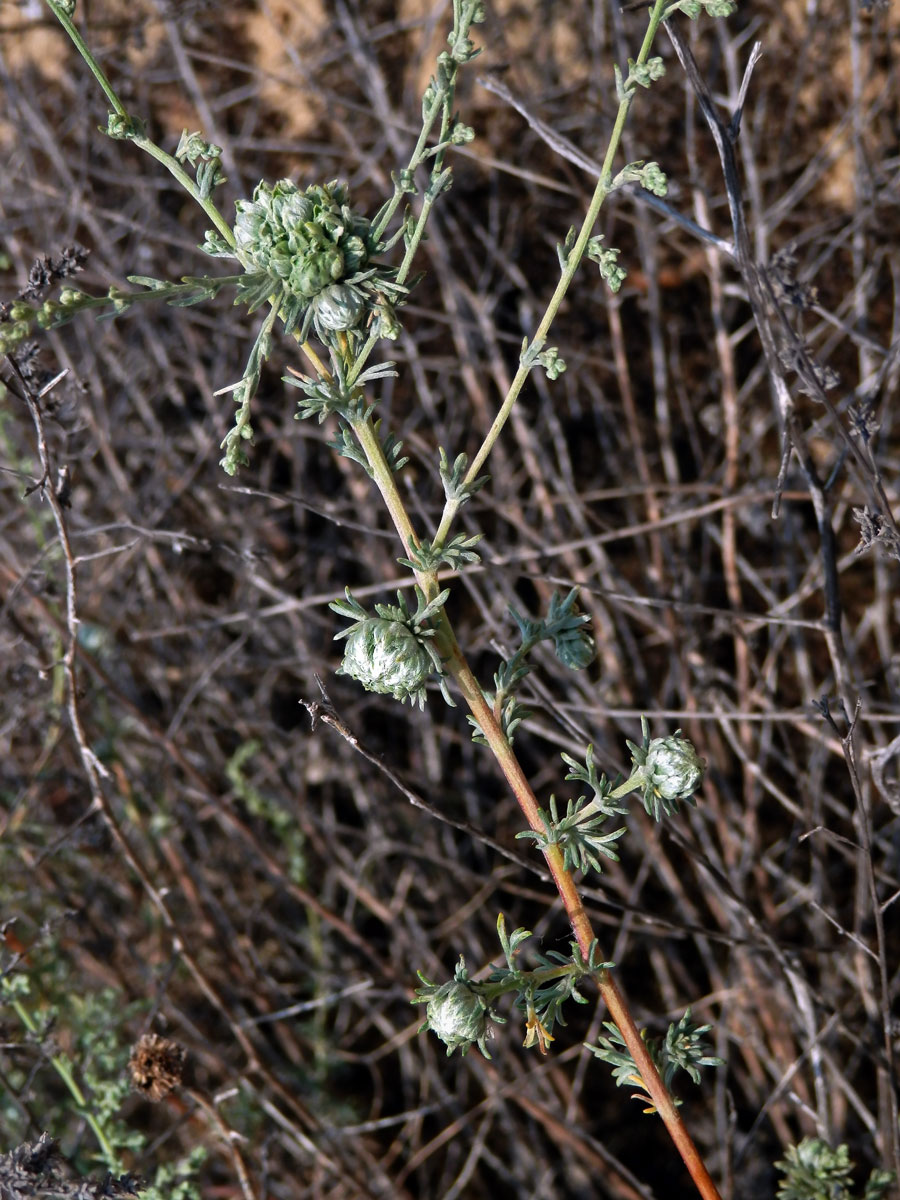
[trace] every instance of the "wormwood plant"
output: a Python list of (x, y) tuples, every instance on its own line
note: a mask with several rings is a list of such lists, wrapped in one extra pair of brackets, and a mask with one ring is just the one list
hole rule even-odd
[[(137, 1014), (135, 1005), (123, 1005), (120, 993), (108, 988), (79, 997), (72, 983), (65, 956), (50, 939), (39, 954), (36, 947), (29, 963), (0, 960), (0, 1014), (7, 1049), (19, 1048), (0, 1094), (0, 1112), (5, 1130), (23, 1143), (0, 1158), (0, 1195), (16, 1200), (35, 1197), (141, 1195), (144, 1200), (198, 1200), (199, 1192), (194, 1179), (207, 1153), (200, 1145), (184, 1158), (158, 1166), (152, 1179), (137, 1179), (128, 1173), (127, 1164), (148, 1145), (148, 1136), (121, 1120), (121, 1107), (132, 1088), (126, 1073), (129, 1053), (128, 1026)], [(94, 1142), (84, 1142), (72, 1153), (69, 1169), (85, 1177), (76, 1181), (61, 1174), (55, 1140), (68, 1141), (74, 1117), (88, 1125)], [(12, 1104), (11, 1096), (22, 1091), (24, 1077), (29, 1076), (32, 1105), (44, 1127), (54, 1130), (55, 1139), (46, 1134), (31, 1147), (25, 1141), (29, 1131), (29, 1112)], [(62, 1086), (62, 1094), (53, 1084), (54, 1079)]]
[(602, 205), (615, 190), (635, 184), (663, 196), (667, 179), (655, 162), (616, 163), (625, 122), (638, 93), (663, 75), (663, 60), (650, 53), (663, 21), (727, 16), (736, 8), (732, 0), (653, 0), (637, 57), (613, 69), (618, 108), (599, 178), (580, 226), (571, 228), (558, 244), (560, 279), (533, 333), (522, 344), (516, 374), (475, 454), (435, 447), (445, 506), (435, 528), (423, 532), (412, 520), (397, 481), (406, 463), (401, 440), (378, 417), (378, 386), (397, 371), (393, 360), (371, 361), (380, 343), (398, 338), (403, 308), (417, 280), (413, 267), (431, 212), (452, 185), (447, 152), (475, 136), (453, 111), (458, 72), (479, 55), (470, 35), (487, 14), (481, 0), (453, 0), (453, 27), (422, 101), (422, 130), (406, 164), (392, 172), (393, 191), (372, 217), (357, 211), (347, 185), (337, 180), (300, 185), (290, 180), (260, 181), (250, 197), (238, 200), (231, 219), (214, 199), (225, 182), (220, 149), (198, 132), (185, 131), (173, 155), (154, 143), (141, 119), (128, 111), (86, 44), (75, 21), (75, 0), (45, 0), (96, 78), (111, 106), (105, 132), (152, 154), (198, 204), (210, 224), (200, 248), (207, 256), (232, 263), (229, 273), (187, 276), (176, 282), (132, 274), (130, 290), (116, 287), (96, 296), (66, 285), (50, 300), (45, 293), (72, 272), (53, 272), (0, 314), (0, 349), (12, 358), (36, 328), (56, 328), (88, 310), (112, 316), (153, 300), (187, 307), (229, 292), (257, 323), (242, 378), (221, 388), (234, 402), (234, 422), (222, 441), (222, 468), (231, 476), (247, 463), (254, 435), (252, 403), (277, 330), (297, 341), (306, 364), (303, 372), (289, 366), (284, 382), (299, 391), (297, 418), (333, 423), (332, 448), (364, 469), (385, 503), (402, 546), (399, 562), (411, 571), (413, 603), (404, 592), (369, 612), (348, 592), (331, 607), (352, 623), (336, 636), (345, 641), (341, 671), (371, 691), (422, 706), (434, 683), (450, 705), (461, 695), (477, 741), (492, 751), (529, 825), (519, 836), (534, 842), (546, 861), (572, 926), (571, 954), (537, 955), (535, 968), (522, 970), (515, 959), (529, 932), (521, 928), (508, 935), (502, 915), (497, 928), (506, 964), (483, 981), (470, 979), (463, 958), (447, 983), (424, 982), (415, 1002), (426, 1004), (426, 1023), (452, 1051), (476, 1046), (486, 1055), (490, 1021), (504, 1022), (496, 1002), (509, 993), (525, 1019), (525, 1045), (547, 1052), (566, 1000), (582, 1001), (586, 982), (595, 982), (613, 1018), (591, 1052), (611, 1065), (617, 1083), (635, 1088), (647, 1111), (660, 1113), (702, 1196), (719, 1195), (685, 1128), (669, 1085), (679, 1069), (698, 1080), (700, 1068), (716, 1063), (689, 1011), (657, 1041), (639, 1032), (598, 944), (579, 895), (576, 872), (598, 871), (626, 830), (606, 823), (627, 813), (626, 796), (638, 790), (647, 812), (657, 821), (676, 816), (681, 802), (693, 803), (705, 764), (681, 733), (652, 739), (645, 720), (641, 744), (629, 743), (633, 767), (628, 779), (612, 781), (598, 771), (588, 746), (582, 763), (565, 754), (569, 780), (593, 793), (541, 807), (512, 747), (517, 728), (528, 715), (519, 697), (536, 646), (549, 642), (564, 666), (583, 670), (593, 658), (594, 646), (574, 591), (552, 599), (545, 617), (528, 618), (511, 609), (521, 644), (499, 665), (489, 689), (475, 677), (446, 612), (449, 589), (439, 586), (439, 571), (478, 562), (478, 538), (455, 529), (460, 510), (489, 480), (483, 469), (531, 372), (540, 367), (552, 382), (566, 366), (547, 336), (574, 276), (586, 258), (596, 264), (609, 287), (617, 291), (626, 275), (617, 250), (593, 232)]
[(805, 1138), (798, 1145), (788, 1147), (785, 1159), (775, 1164), (785, 1175), (779, 1186), (776, 1200), (851, 1200), (858, 1195), (864, 1200), (879, 1200), (886, 1195), (893, 1181), (893, 1173), (877, 1168), (872, 1170), (861, 1193), (854, 1192), (852, 1177), (853, 1166), (846, 1144), (833, 1149), (820, 1138)]

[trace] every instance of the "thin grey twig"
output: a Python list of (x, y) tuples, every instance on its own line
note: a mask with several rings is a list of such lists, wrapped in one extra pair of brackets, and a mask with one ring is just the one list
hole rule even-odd
[(900, 1128), (898, 1122), (897, 1078), (895, 1067), (893, 1023), (891, 1007), (891, 982), (884, 925), (884, 915), (878, 891), (873, 861), (869, 805), (859, 775), (855, 733), (862, 703), (857, 700), (852, 719), (848, 719), (846, 732), (841, 733), (827, 703), (824, 699), (819, 705), (820, 712), (827, 723), (840, 738), (856, 804), (855, 822), (860, 843), (859, 852), (862, 863), (862, 874), (868, 891), (872, 918), (874, 922), (878, 969), (878, 1013), (882, 1028), (884, 1060), (878, 1073), (881, 1116), (881, 1135), (885, 1143), (883, 1150), (886, 1154), (889, 1147), (895, 1171), (900, 1179)]
[(327, 725), (340, 735), (351, 747), (390, 781), (414, 807), (418, 808), (440, 821), (479, 840), (499, 854), (521, 868), (534, 873), (545, 882), (551, 883), (551, 875), (522, 856), (516, 854), (468, 822), (455, 820), (436, 807), (430, 804), (406, 785), (402, 779), (376, 755), (366, 748), (338, 715), (320, 676), (316, 674), (315, 678), (322, 697), (321, 701), (302, 701), (309, 714), (313, 733), (320, 722)]

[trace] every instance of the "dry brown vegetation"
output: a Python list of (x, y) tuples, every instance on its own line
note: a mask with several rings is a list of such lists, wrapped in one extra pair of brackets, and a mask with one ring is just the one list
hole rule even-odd
[[(293, 420), (296, 396), (279, 382), (296, 349), (285, 342), (257, 397), (252, 465), (231, 481), (216, 466), (231, 401), (213, 392), (239, 378), (250, 338), (243, 311), (222, 306), (142, 309), (116, 322), (80, 321), (41, 341), (41, 370), (69, 373), (45, 401), (50, 454), (72, 474), (68, 527), (78, 562), (79, 706), (89, 742), (110, 772), (104, 791), (133, 857), (129, 863), (92, 802), (64, 708), (65, 582), (55, 528), (40, 489), (35, 427), (11, 392), (0, 407), (0, 899), (6, 968), (31, 974), (35, 1017), (61, 1007), (43, 1038), (28, 1038), (10, 1009), (0, 1009), (0, 1151), (49, 1129), (70, 1155), (90, 1155), (93, 1137), (69, 1106), (47, 1055), (79, 1049), (66, 998), (115, 989), (120, 1053), (151, 1030), (188, 1049), (192, 1086), (153, 1104), (133, 1094), (120, 1115), (151, 1139), (129, 1165), (139, 1175), (204, 1143), (203, 1195), (274, 1197), (688, 1197), (693, 1191), (664, 1133), (581, 1047), (605, 1017), (592, 993), (544, 1058), (524, 1049), (516, 1015), (493, 1042), (493, 1058), (446, 1056), (410, 1004), (417, 970), (444, 979), (462, 952), (473, 974), (497, 959), (496, 914), (566, 952), (569, 928), (492, 760), (435, 692), (421, 714), (336, 679), (338, 621), (325, 605), (349, 584), (359, 598), (385, 600), (404, 578), (390, 524), (363, 472), (328, 449), (329, 426)], [(578, 584), (600, 646), (596, 664), (575, 676), (545, 654), (528, 698), (535, 714), (516, 742), (540, 798), (567, 795), (561, 750), (621, 770), (644, 712), (658, 733), (681, 725), (710, 763), (699, 806), (659, 828), (635, 810), (617, 864), (584, 885), (591, 916), (641, 1022), (657, 1033), (692, 1004), (728, 1065), (683, 1088), (685, 1119), (728, 1199), (773, 1197), (776, 1159), (805, 1133), (847, 1143), (860, 1166), (892, 1165), (895, 1116), (889, 1058), (898, 988), (900, 866), (898, 563), (878, 548), (861, 556), (853, 510), (871, 504), (870, 477), (846, 447), (855, 405), (869, 399), (881, 428), (870, 444), (889, 497), (900, 477), (900, 149), (900, 13), (847, 0), (758, 0), (728, 22), (680, 23), (726, 119), (754, 40), (762, 41), (737, 148), (753, 255), (760, 263), (793, 246), (796, 278), (818, 294), (786, 309), (795, 332), (841, 378), (828, 411), (787, 374), (808, 471), (792, 456), (773, 520), (785, 431), (741, 277), (729, 257), (631, 195), (616, 194), (600, 225), (631, 274), (616, 298), (587, 264), (555, 328), (568, 371), (553, 385), (536, 372), (490, 465), (492, 483), (464, 510), (466, 529), (486, 531), (482, 564), (452, 584), (451, 616), (486, 685), (514, 630), (506, 606), (537, 613), (553, 589)], [(613, 3), (516, 4), (491, 4), (483, 57), (465, 77), (458, 107), (479, 138), (454, 160), (455, 181), (433, 224), (381, 412), (412, 458), (403, 476), (423, 529), (440, 509), (436, 448), (474, 450), (559, 273), (555, 245), (581, 216), (594, 182), (475, 77), (491, 70), (548, 126), (600, 159), (614, 103), (610, 65), (637, 51), (644, 16)], [(91, 43), (130, 106), (170, 150), (185, 125), (225, 148), (227, 210), (261, 178), (349, 179), (357, 208), (374, 212), (416, 134), (421, 91), (447, 21), (446, 3), (81, 0)], [(77, 241), (92, 251), (79, 285), (98, 292), (134, 273), (170, 278), (204, 272), (202, 215), (152, 161), (96, 132), (107, 110), (84, 66), (36, 2), (0, 7), (2, 300), (24, 288), (33, 258)], [(656, 158), (671, 178), (670, 206), (728, 241), (733, 236), (716, 148), (666, 37), (667, 78), (638, 97), (625, 142), (628, 158)], [(317, 674), (367, 756), (306, 714)], [(377, 766), (380, 758), (424, 804), (418, 807)], [(859, 700), (852, 760), (841, 739)], [(811, 706), (828, 696), (833, 725)], [(224, 1138), (234, 1129), (244, 1170)]]

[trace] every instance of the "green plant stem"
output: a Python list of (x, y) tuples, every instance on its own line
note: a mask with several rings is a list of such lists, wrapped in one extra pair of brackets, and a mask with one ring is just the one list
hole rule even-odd
[[(450, 121), (450, 109), (455, 91), (455, 84), (458, 65), (452, 76), (444, 87), (438, 86), (435, 90), (432, 102), (423, 119), (423, 124), (415, 146), (409, 158), (406, 171), (412, 173), (422, 161), (426, 150), (427, 140), (435, 121), (440, 113), (442, 114), (440, 142), (444, 140)], [(375, 238), (380, 240), (402, 201), (404, 193), (403, 189), (395, 185), (395, 191), (372, 231)], [(460, 12), (455, 4), (454, 35), (458, 30)], [(406, 266), (408, 272), (409, 266), (407, 261)], [(411, 260), (407, 253), (406, 259)]]
[(581, 977), (577, 968), (572, 964), (551, 968), (540, 968), (533, 971), (521, 972), (518, 977), (514, 975), (504, 981), (495, 983), (479, 983), (479, 992), (486, 999), (492, 1002), (502, 996), (521, 989), (524, 977), (530, 984), (538, 985), (568, 976)]
[[(94, 1133), (102, 1152), (107, 1168), (112, 1171), (121, 1170), (121, 1164), (101, 1125), (89, 1110), (87, 1101), (74, 1075), (71, 1065), (66, 1057), (60, 1054), (52, 1054), (50, 1058), (50, 1062), (66, 1086)], [(23, 1025), (33, 1036), (38, 1037), (40, 1032), (38, 1026), (27, 1009), (18, 998), (13, 998), (11, 1004)]]
[[(427, 138), (439, 111), (442, 115), (439, 141), (444, 141), (451, 122), (449, 109), (455, 89), (455, 76), (447, 88), (436, 93), (435, 98), (424, 121), (422, 130), (407, 167), (408, 172), (414, 170), (423, 159)], [(402, 286), (408, 277), (416, 254), (420, 245), (436, 196), (429, 189), (424, 196), (423, 203), (412, 233), (408, 236), (405, 254), (396, 276), (396, 283)], [(379, 339), (374, 333), (369, 337), (352, 364), (348, 364), (348, 381), (351, 385), (362, 371)], [(377, 225), (373, 229), (373, 236), (379, 240), (396, 211), (404, 193), (398, 188)], [(442, 148), (435, 159), (431, 178), (440, 173), (445, 152)]]
[[(411, 265), (420, 245), (434, 202), (435, 197), (427, 193), (414, 229), (408, 239), (408, 243), (402, 264), (398, 271), (396, 282), (401, 285), (408, 276)], [(351, 386), (364, 368), (373, 350), (380, 339), (379, 335), (371, 334), (352, 362), (347, 364), (347, 381)]]
[[(446, 89), (437, 93), (432, 111), (419, 139), (413, 158), (417, 164), (422, 158), (425, 139), (439, 108), (441, 112), (441, 123), (438, 141), (440, 148), (435, 155), (431, 175), (432, 182), (442, 174), (446, 149), (445, 142), (451, 126), (450, 106), (455, 90), (456, 70), (449, 82)], [(424, 195), (421, 209), (414, 230), (408, 239), (404, 257), (397, 274), (397, 283), (404, 284), (409, 274), (420, 244), (435, 200), (439, 192), (432, 186), (427, 189)]]
[[(616, 117), (599, 178), (577, 238), (569, 253), (560, 279), (516, 372), (496, 417), (468, 469), (463, 481), (463, 487), (476, 479), (508, 419), (525, 382), (536, 362), (533, 352), (542, 349), (548, 333), (584, 255), (601, 207), (612, 189), (612, 165), (618, 150), (625, 123), (636, 92), (635, 86), (620, 101)], [(666, 0), (655, 0), (636, 65), (643, 65), (647, 60), (666, 6)], [(433, 540), (435, 545), (440, 545), (446, 540), (460, 505), (459, 499), (447, 499), (438, 529)]]
[(65, 30), (70, 39), (76, 47), (104, 92), (110, 104), (118, 115), (127, 119), (129, 115), (99, 64), (94, 57), (71, 18), (55, 0), (45, 0), (48, 6)]
[[(421, 164), (426, 146), (428, 136), (442, 106), (446, 107), (447, 93), (439, 90), (435, 95), (434, 100), (425, 119), (415, 147), (411, 154), (406, 169), (409, 173), (413, 171)], [(402, 189), (395, 187), (395, 191), (377, 224), (373, 229), (373, 235), (376, 239), (380, 239), (394, 215), (402, 200), (404, 193)]]
[[(229, 245), (234, 248), (235, 240), (231, 228), (211, 199), (202, 197), (196, 184), (182, 167), (178, 160), (158, 146), (150, 139), (138, 133), (128, 139), (163, 165), (176, 180), (200, 206)], [(44, 0), (57, 19), (95, 77), (115, 113), (126, 120), (132, 119), (69, 15), (61, 8), (57, 0)]]
[(415, 227), (409, 238), (405, 254), (397, 275), (397, 283), (402, 285), (409, 274), (413, 260), (418, 251), (435, 199), (430, 193), (426, 193)]
[(177, 159), (170, 155), (148, 138), (139, 135), (129, 139), (163, 165), (204, 211), (228, 245), (234, 248), (235, 240), (233, 232), (227, 221), (210, 198), (202, 196), (195, 182), (181, 166)]
[[(390, 467), (386, 460), (371, 419), (351, 422), (351, 427), (367, 458), (375, 480), (404, 548), (405, 555), (409, 557), (418, 544), (412, 524)], [(439, 592), (436, 575), (416, 571), (415, 576), (429, 601)]]
[(644, 786), (644, 779), (639, 774), (628, 779), (609, 793), (607, 797), (595, 799), (579, 809), (578, 816), (582, 820), (596, 813), (603, 812), (608, 801), (621, 799), (632, 792)]

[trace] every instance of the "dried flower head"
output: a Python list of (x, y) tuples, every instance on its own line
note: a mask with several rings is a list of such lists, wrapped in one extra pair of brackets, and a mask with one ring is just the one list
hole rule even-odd
[(150, 1100), (155, 1102), (160, 1101), (183, 1082), (186, 1050), (175, 1042), (155, 1034), (142, 1035), (133, 1048), (129, 1061), (129, 1068), (134, 1086)]
[(860, 542), (855, 551), (857, 555), (873, 548), (876, 544), (880, 544), (884, 551), (893, 558), (900, 560), (900, 543), (894, 523), (887, 521), (879, 511), (871, 509), (867, 505), (862, 508), (853, 508), (853, 515), (860, 528)]
[(19, 296), (24, 300), (33, 300), (41, 298), (46, 291), (56, 283), (81, 271), (90, 252), (77, 242), (64, 247), (58, 257), (44, 256), (35, 259), (29, 271), (28, 284)]
[(136, 1200), (146, 1187), (139, 1178), (130, 1174), (115, 1176), (108, 1171), (98, 1178), (79, 1177), (60, 1155), (55, 1140), (45, 1131), (35, 1143), (23, 1143), (0, 1155), (0, 1195), (5, 1200), (110, 1200)]

